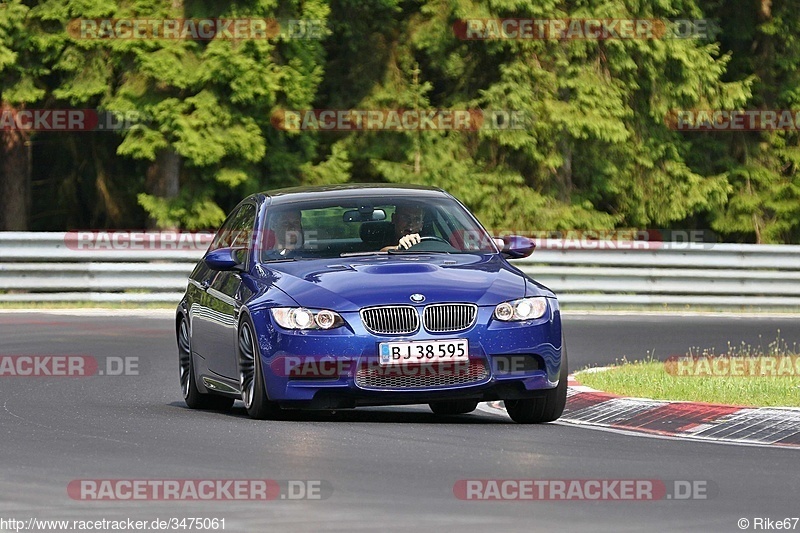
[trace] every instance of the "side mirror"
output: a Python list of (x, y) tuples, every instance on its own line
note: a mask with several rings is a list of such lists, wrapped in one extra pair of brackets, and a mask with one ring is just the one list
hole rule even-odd
[(501, 249), (501, 254), (508, 259), (518, 259), (530, 256), (533, 252), (536, 245), (535, 241), (527, 237), (514, 235), (502, 237), (503, 245)]
[(243, 261), (240, 260), (242, 250), (247, 250), (242, 248), (235, 248), (225, 247), (211, 251), (204, 257), (204, 261), (209, 268), (219, 271), (229, 271), (243, 268)]

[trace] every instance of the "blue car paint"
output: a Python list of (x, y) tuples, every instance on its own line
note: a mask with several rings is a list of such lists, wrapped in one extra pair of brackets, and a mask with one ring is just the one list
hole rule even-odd
[[(251, 252), (243, 273), (225, 273), (240, 280), (238, 292), (242, 302), (230, 302), (230, 316), (214, 316), (204, 304), (202, 291), (197, 290), (204, 276), (214, 279), (224, 273), (209, 272), (201, 260), (191, 277), (189, 288), (178, 310), (190, 317), (193, 351), (200, 359), (196, 373), (235, 383), (236, 376), (215, 373), (214, 368), (233, 368), (229, 363), (235, 359), (236, 335), (243, 316), (249, 317), (254, 327), (268, 398), (285, 405), (316, 407), (420, 403), (444, 399), (472, 398), (489, 399), (503, 399), (501, 386), (515, 386), (519, 397), (527, 397), (556, 386), (561, 366), (561, 322), (558, 301), (551, 291), (528, 277), (499, 254), (430, 254), (426, 253), (325, 258), (260, 264)], [(376, 364), (380, 342), (468, 338), (470, 358), (484, 358), (490, 370), (487, 379), (474, 383), (426, 388), (377, 390), (356, 386), (353, 373), (360, 363)], [(430, 333), (421, 328), (415, 333), (401, 336), (371, 334), (362, 324), (359, 311), (363, 307), (394, 304), (412, 305), (421, 311), (426, 305), (445, 302), (478, 304), (478, 317), (473, 327), (457, 333)], [(270, 312), (271, 307), (298, 306), (336, 311), (346, 321), (342, 327), (329, 330), (285, 330), (275, 323)], [(288, 377), (271, 371), (276, 358), (287, 356), (316, 360), (335, 358), (352, 361), (351, 371), (329, 379)], [(542, 318), (521, 322), (502, 322), (493, 317), (495, 306), (501, 302), (539, 295), (547, 299), (548, 309)], [(263, 231), (265, 212), (270, 204), (343, 190), (337, 187), (319, 191), (255, 195), (243, 201), (257, 204), (256, 232)], [(495, 371), (494, 356), (535, 355), (542, 361), (544, 368), (524, 373), (505, 375)], [(195, 345), (195, 317), (199, 312), (217, 327), (213, 351)], [(354, 401), (332, 404), (313, 402), (327, 394)], [(424, 293), (425, 303), (413, 304), (410, 298), (413, 293)], [(439, 190), (421, 189), (427, 195), (446, 195)], [(207, 364), (213, 358), (225, 359), (226, 365)], [(386, 189), (393, 194), (409, 193), (407, 189)], [(209, 392), (198, 378), (202, 392)]]

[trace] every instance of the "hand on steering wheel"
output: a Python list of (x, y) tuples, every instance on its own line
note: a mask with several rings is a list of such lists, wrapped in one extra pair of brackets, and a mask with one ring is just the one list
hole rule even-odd
[(450, 244), (444, 239), (437, 236), (421, 236), (417, 233), (407, 235), (401, 238), (397, 246), (387, 246), (381, 249), (381, 252), (403, 250), (407, 250), (420, 243), (426, 241), (438, 241), (446, 244)]
[(406, 235), (400, 239), (397, 249), (408, 249), (412, 246), (421, 242), (422, 238), (418, 233)]
[(436, 236), (424, 236), (420, 237), (419, 234), (412, 234), (404, 237), (400, 239), (400, 243), (398, 249), (402, 247), (404, 243), (404, 239), (408, 239), (413, 241), (404, 248), (406, 250), (417, 244), (427, 241), (436, 241), (444, 243), (449, 245), (448, 241), (440, 237)]

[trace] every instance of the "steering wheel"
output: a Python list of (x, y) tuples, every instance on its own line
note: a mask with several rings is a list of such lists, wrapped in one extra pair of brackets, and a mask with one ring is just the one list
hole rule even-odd
[(436, 236), (421, 236), (420, 239), (420, 244), (421, 242), (430, 241), (436, 241), (444, 243), (449, 245), (450, 243), (446, 240), (440, 237)]
[[(453, 248), (451, 244), (446, 240), (440, 237), (436, 236), (421, 236), (419, 242), (414, 244), (405, 250), (413, 250), (427, 242), (435, 243), (436, 242), (445, 244), (449, 250)], [(436, 248), (430, 250), (435, 250), (444, 251)], [(426, 248), (422, 248), (423, 251)]]

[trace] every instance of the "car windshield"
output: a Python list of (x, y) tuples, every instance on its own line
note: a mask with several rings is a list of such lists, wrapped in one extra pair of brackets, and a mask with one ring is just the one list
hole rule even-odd
[[(496, 253), (497, 249), (490, 236), (459, 203), (448, 197), (424, 198), (353, 197), (288, 203), (268, 208), (265, 230), (258, 244), (258, 254), (263, 262), (291, 259), (329, 258), (353, 255), (404, 253)], [(411, 236), (411, 246), (399, 246), (401, 237)]]

